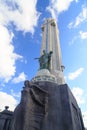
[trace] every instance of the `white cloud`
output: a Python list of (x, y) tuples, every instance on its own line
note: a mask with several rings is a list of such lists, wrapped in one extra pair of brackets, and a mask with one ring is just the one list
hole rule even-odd
[(6, 106), (9, 106), (9, 110), (12, 110), (12, 112), (15, 108), (17, 104), (17, 100), (12, 96), (4, 92), (0, 91), (0, 110), (4, 110), (5, 105)]
[(78, 0), (51, 0), (50, 4), (47, 8), (47, 9), (51, 14), (53, 18), (57, 18), (58, 14), (59, 14), (64, 11), (68, 10), (69, 6), (70, 6), (71, 2), (76, 1), (74, 2), (78, 2)]
[(83, 39), (87, 39), (87, 32), (80, 31), (79, 34), (80, 34), (80, 38)]
[(75, 43), (78, 39), (82, 39), (83, 40), (87, 39), (87, 32), (81, 31), (80, 30), (79, 34), (78, 34), (72, 38), (72, 39), (69, 43), (69, 45), (71, 45)]
[(87, 127), (87, 111), (82, 113), (83, 115), (83, 119), (85, 127), (86, 129)]
[(80, 13), (75, 19), (73, 22), (69, 23), (68, 28), (71, 28), (76, 27), (80, 24), (85, 21), (87, 21), (87, 7), (83, 7), (82, 9), (82, 13), (81, 11)]
[(23, 0), (9, 0), (9, 2), (5, 1), (0, 1), (0, 21), (2, 25), (7, 25), (12, 22), (16, 27), (17, 30), (20, 30), (24, 32), (32, 32), (32, 33), (34, 32), (34, 28), (37, 24), (37, 23), (40, 13), (37, 12), (36, 8), (37, 0), (25, 0), (27, 1)]
[[(36, 25), (37, 27), (37, 22), (40, 14), (36, 9), (37, 0), (20, 0), (16, 0), (2, 1), (0, 0), (0, 33), (1, 31), (0, 36), (0, 78), (6, 82), (7, 82), (15, 75), (16, 69), (16, 64), (15, 64), (17, 59), (22, 59), (23, 57), (19, 55), (14, 52), (14, 47), (12, 43), (13, 42), (13, 38), (15, 38), (10, 25), (13, 25), (14, 23), (16, 30), (19, 30), (25, 32), (23, 33), (29, 32), (34, 33), (34, 29)], [(10, 27), (10, 31), (9, 29)]]
[(84, 93), (82, 89), (78, 87), (74, 87), (72, 90), (72, 92), (76, 99), (78, 104), (82, 104), (85, 103), (85, 99), (83, 97)]
[(0, 78), (4, 79), (5, 81), (6, 82), (11, 79), (12, 76), (14, 76), (16, 70), (15, 63), (16, 60), (21, 58), (23, 57), (15, 53), (14, 52), (14, 46), (12, 44), (12, 40), (14, 36), (12, 32), (9, 32), (7, 28), (1, 25), (0, 26), (0, 32), (1, 30), (0, 37)]
[(21, 73), (20, 73), (18, 77), (16, 77), (11, 81), (14, 83), (18, 83), (25, 80), (27, 76), (26, 76), (24, 72), (23, 72)]
[(78, 69), (74, 72), (68, 74), (68, 79), (73, 80), (79, 76), (84, 70), (84, 68), (80, 68)]
[(19, 92), (16, 93), (16, 91), (15, 93), (13, 89), (11, 89), (11, 94), (14, 98), (15, 97), (19, 98), (21, 95), (21, 93)]

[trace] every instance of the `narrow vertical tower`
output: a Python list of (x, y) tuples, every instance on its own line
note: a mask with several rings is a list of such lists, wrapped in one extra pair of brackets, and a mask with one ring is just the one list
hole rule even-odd
[(55, 76), (57, 79), (58, 84), (63, 84), (65, 83), (64, 79), (63, 70), (64, 66), (62, 64), (61, 52), (59, 38), (59, 33), (56, 21), (54, 19), (50, 18), (48, 19), (46, 19), (44, 24), (42, 26), (42, 42), (41, 51), (41, 55), (43, 54), (43, 50), (45, 50), (48, 54), (51, 50), (53, 52), (52, 57), (50, 69), (51, 74), (55, 75)]

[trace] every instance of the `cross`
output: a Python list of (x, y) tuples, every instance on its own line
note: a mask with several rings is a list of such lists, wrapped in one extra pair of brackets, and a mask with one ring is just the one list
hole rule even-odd
[(48, 53), (48, 23), (52, 22), (54, 20), (48, 21), (47, 19), (47, 22), (43, 25), (46, 25), (46, 53)]

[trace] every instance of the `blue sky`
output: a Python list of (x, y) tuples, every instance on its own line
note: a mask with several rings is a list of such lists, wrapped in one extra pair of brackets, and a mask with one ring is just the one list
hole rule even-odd
[(42, 0), (25, 0), (0, 0), (0, 110), (3, 110), (5, 105), (9, 105), (10, 106), (10, 110), (13, 110), (20, 100), (20, 96), (23, 85), (24, 80), (29, 79), (27, 80), (31, 80), (35, 75), (39, 67), (38, 61), (34, 60), (35, 57), (39, 57), (40, 53), (41, 42), (42, 38), (41, 27), (45, 19), (51, 17), (56, 19), (58, 25), (60, 36), (60, 42), (62, 54), (62, 60), (65, 67), (64, 75), (67, 83), (76, 98), (77, 101), (80, 107), (82, 112), (85, 125), (87, 128), (87, 102), (86, 104), (87, 98), (87, 60), (86, 62), (87, 56), (87, 0)]

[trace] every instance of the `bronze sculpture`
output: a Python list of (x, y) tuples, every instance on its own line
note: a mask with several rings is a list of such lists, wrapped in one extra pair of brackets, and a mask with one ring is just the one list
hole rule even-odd
[(39, 60), (40, 69), (46, 69), (50, 70), (51, 59), (52, 55), (53, 52), (51, 51), (48, 53), (47, 54), (45, 50), (43, 50), (43, 56), (42, 54), (40, 58), (34, 58)]

